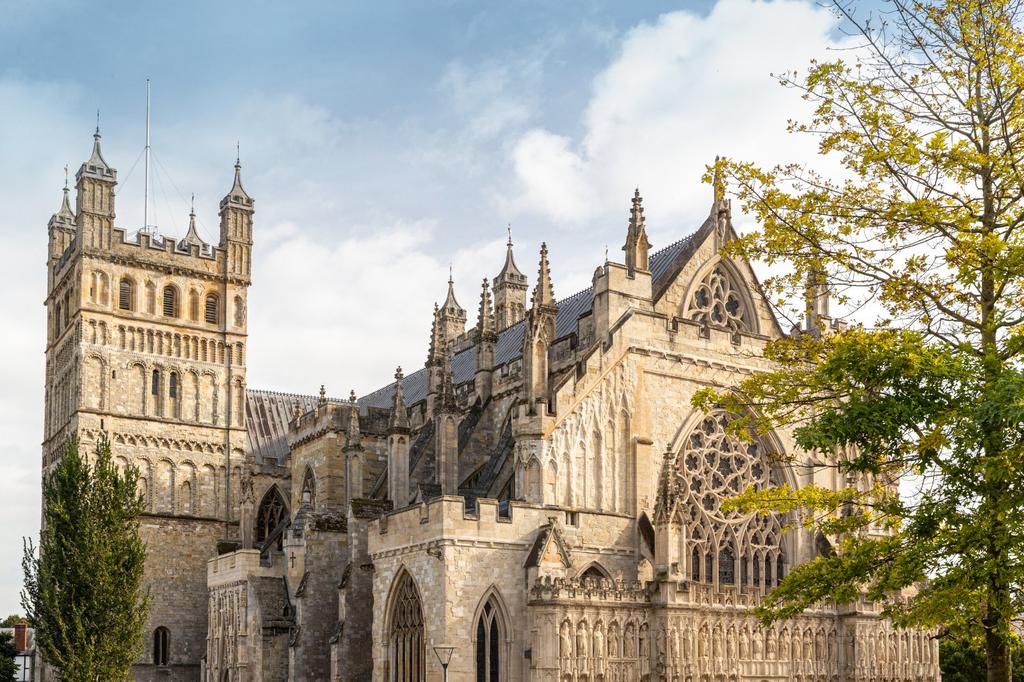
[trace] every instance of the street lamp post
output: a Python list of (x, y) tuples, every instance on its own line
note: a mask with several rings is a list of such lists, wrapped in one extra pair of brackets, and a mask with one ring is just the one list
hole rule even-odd
[(443, 668), (443, 681), (447, 682), (447, 669), (453, 654), (455, 647), (449, 646), (434, 646), (433, 648), (434, 652)]

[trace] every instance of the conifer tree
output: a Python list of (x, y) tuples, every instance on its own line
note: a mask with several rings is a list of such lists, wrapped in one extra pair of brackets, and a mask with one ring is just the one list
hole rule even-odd
[(0, 682), (16, 682), (17, 678), (17, 666), (16, 657), (18, 652), (13, 642), (13, 636), (8, 632), (0, 633)]
[[(749, 436), (783, 426), (793, 427), (797, 444), (837, 469), (837, 479), (848, 483), (837, 492), (818, 486), (747, 491), (731, 504), (752, 511), (789, 513), (830, 540), (832, 549), (792, 571), (759, 608), (764, 621), (791, 616), (821, 600), (852, 601), (864, 593), (899, 625), (933, 628), (940, 634), (982, 642), (989, 682), (1010, 682), (1015, 620), (1024, 612), (1024, 184), (1024, 21), (1020, 0), (888, 0), (873, 24), (844, 0), (834, 6), (854, 35), (847, 51), (780, 78), (813, 105), (813, 115), (790, 125), (793, 133), (815, 135), (829, 168), (794, 163), (765, 169), (750, 163), (721, 161), (707, 175), (723, 178), (761, 227), (728, 246), (727, 251), (775, 265), (789, 273), (767, 280), (766, 289), (782, 308), (786, 299), (804, 301), (810, 321), (803, 333), (770, 344), (766, 353), (778, 369), (745, 379), (736, 392), (702, 391), (694, 401), (699, 407), (723, 406), (737, 416), (731, 428)], [(880, 311), (870, 326), (835, 328), (819, 301), (825, 288), (853, 310), (866, 303)]]
[(91, 464), (80, 455), (77, 441), (70, 440), (61, 459), (43, 480), (43, 517), (38, 556), (31, 541), (27, 541), (23, 561), (26, 582), (21, 601), (35, 629), (36, 644), (46, 663), (57, 668), (62, 682), (102, 682), (125, 680), (142, 650), (141, 636), (149, 606), (149, 597), (141, 591), (146, 548), (139, 536), (139, 516), (143, 509), (143, 499), (137, 488), (138, 473), (133, 467), (121, 472), (112, 460), (109, 442), (100, 440)]

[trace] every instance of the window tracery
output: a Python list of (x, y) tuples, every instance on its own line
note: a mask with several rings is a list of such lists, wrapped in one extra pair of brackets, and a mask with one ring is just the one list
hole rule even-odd
[[(258, 509), (256, 527), (256, 544), (261, 547), (285, 518), (285, 509), (284, 502), (277, 488), (273, 486), (264, 496)], [(283, 547), (283, 534), (278, 536), (277, 543), (277, 548), (280, 552)]]
[(500, 622), (500, 613), (491, 596), (485, 604), (477, 623), (475, 643), (476, 647), (476, 682), (501, 682), (502, 676), (501, 646), (503, 623)]
[(784, 569), (784, 554), (781, 544), (782, 530), (778, 517), (722, 510), (722, 502), (751, 486), (758, 490), (780, 484), (763, 442), (746, 443), (725, 431), (731, 416), (722, 411), (706, 416), (691, 432), (675, 464), (676, 485), (681, 494), (678, 514), (687, 531), (687, 548), (680, 554), (690, 560), (689, 574), (694, 581), (732, 585), (739, 584), (772, 587), (781, 579)]
[(424, 627), (421, 602), (417, 588), (409, 574), (403, 572), (396, 589), (396, 593), (392, 608), (390, 631), (390, 653), (391, 673), (390, 678), (392, 682), (422, 682), (425, 678), (425, 650)]
[(742, 286), (736, 282), (734, 277), (723, 264), (719, 263), (708, 273), (694, 291), (688, 305), (686, 317), (707, 327), (715, 327), (727, 329), (735, 333), (742, 331), (754, 331)]

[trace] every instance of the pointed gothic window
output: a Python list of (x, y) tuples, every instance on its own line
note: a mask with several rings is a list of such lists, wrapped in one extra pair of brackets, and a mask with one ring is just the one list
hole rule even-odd
[(397, 584), (390, 617), (389, 640), (389, 664), (391, 669), (390, 682), (425, 682), (425, 644), (422, 608), (419, 593), (410, 575), (404, 571)]
[(504, 624), (501, 620), (500, 613), (492, 595), (486, 602), (477, 622), (475, 639), (476, 655), (476, 682), (503, 682), (502, 669), (501, 644), (503, 636)]
[[(680, 509), (688, 510), (679, 519), (691, 528), (684, 551), (691, 554), (691, 574), (693, 579), (721, 585), (752, 584), (770, 588), (772, 570), (781, 566), (783, 551), (779, 538), (783, 535), (780, 519), (776, 515), (762, 516), (722, 508), (724, 500), (751, 487), (760, 490), (776, 485), (778, 473), (763, 441), (745, 442), (725, 430), (732, 416), (719, 410), (708, 415), (698, 422), (684, 441), (685, 446), (675, 459), (676, 488), (680, 491)], [(712, 538), (722, 538), (717, 546), (708, 541)]]
[(162, 626), (155, 629), (153, 635), (153, 663), (158, 666), (164, 666), (168, 665), (169, 659), (169, 632), (167, 628)]
[[(256, 546), (262, 547), (278, 527), (285, 519), (286, 512), (283, 499), (276, 486), (272, 486), (263, 497), (258, 509), (256, 523)], [(277, 536), (276, 548), (279, 552), (283, 549), (283, 532)]]
[(723, 263), (719, 263), (709, 272), (695, 289), (688, 304), (686, 317), (702, 324), (705, 328), (710, 327), (726, 329), (735, 333), (742, 331), (754, 331), (746, 296), (744, 290), (730, 271)]
[(205, 321), (209, 324), (217, 324), (219, 320), (219, 300), (217, 294), (207, 294), (205, 301)]

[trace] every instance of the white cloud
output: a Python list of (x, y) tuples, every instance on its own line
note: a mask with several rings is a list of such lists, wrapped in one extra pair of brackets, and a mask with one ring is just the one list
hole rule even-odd
[(656, 22), (635, 27), (625, 35), (618, 57), (592, 81), (592, 95), (581, 121), (582, 134), (575, 140), (541, 128), (524, 133), (511, 152), (519, 187), (505, 198), (522, 213), (542, 214), (561, 223), (576, 224), (621, 214), (633, 187), (639, 186), (649, 206), (655, 207), (662, 229), (678, 219), (692, 220), (706, 210), (711, 191), (699, 181), (705, 168), (718, 154), (762, 162), (811, 157), (815, 152), (815, 141), (785, 135), (786, 121), (804, 106), (797, 94), (779, 86), (769, 73), (805, 67), (811, 58), (825, 56), (836, 43), (832, 33), (837, 23), (830, 11), (796, 0), (720, 0), (705, 18), (683, 10), (660, 16)]

